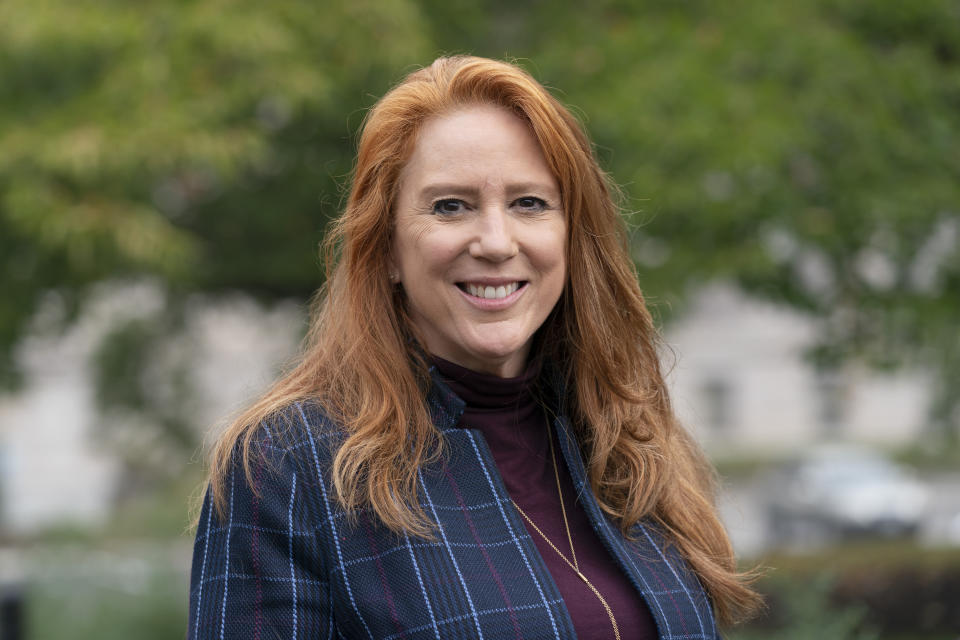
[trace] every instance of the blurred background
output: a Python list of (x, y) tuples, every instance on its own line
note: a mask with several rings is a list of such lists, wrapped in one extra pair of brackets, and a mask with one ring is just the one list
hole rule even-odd
[(640, 282), (666, 336), (665, 358), (677, 409), (721, 470), (721, 510), (744, 565), (771, 568), (757, 586), (768, 595), (769, 611), (730, 638), (960, 638), (960, 2), (636, 0), (591, 2), (424, 0), (228, 1), (2, 0), (0, 15), (0, 638), (176, 638), (185, 635), (191, 543), (190, 505), (202, 489), (204, 445), (229, 416), (266, 385), (292, 355), (305, 327), (305, 301), (323, 281), (316, 247), (342, 204), (364, 110), (406, 73), (442, 54), (467, 52), (517, 61), (575, 110), (596, 142), (598, 157), (622, 190)]

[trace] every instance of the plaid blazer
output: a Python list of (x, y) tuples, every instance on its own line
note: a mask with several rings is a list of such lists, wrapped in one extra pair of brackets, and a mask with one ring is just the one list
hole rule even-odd
[[(434, 385), (428, 396), (432, 417), (448, 444), (445, 459), (419, 473), (420, 500), (425, 511), (438, 525), (434, 541), (389, 532), (366, 510), (350, 521), (332, 498), (329, 471), (333, 455), (344, 434), (316, 406), (305, 403), (290, 407), (282, 426), (262, 425), (255, 442), (263, 453), (248, 482), (242, 466), (233, 467), (229, 477), (227, 511), (222, 519), (212, 507), (209, 491), (203, 506), (194, 547), (191, 581), (188, 639), (356, 638), (360, 639), (575, 638), (574, 629), (561, 595), (507, 493), (482, 434), (456, 426), (464, 404), (434, 375)], [(605, 546), (649, 606), (662, 639), (719, 639), (709, 599), (688, 564), (650, 523), (639, 523), (628, 541), (600, 509), (587, 485), (584, 466), (565, 417), (560, 416), (554, 425), (566, 464), (588, 515)], [(622, 629), (623, 638), (631, 638), (630, 629)]]

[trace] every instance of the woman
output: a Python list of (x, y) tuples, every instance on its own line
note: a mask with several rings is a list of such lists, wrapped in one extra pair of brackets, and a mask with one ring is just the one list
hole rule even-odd
[(717, 624), (737, 620), (756, 606), (758, 598), (735, 568), (729, 541), (714, 509), (711, 469), (672, 413), (657, 357), (654, 330), (628, 257), (623, 224), (585, 134), (572, 115), (527, 74), (509, 63), (454, 56), (411, 74), (373, 107), (364, 124), (349, 201), (327, 242), (328, 280), (318, 300), (300, 363), (226, 431), (213, 451), (210, 487), (199, 520), (192, 575), (189, 637), (516, 638), (716, 638)]

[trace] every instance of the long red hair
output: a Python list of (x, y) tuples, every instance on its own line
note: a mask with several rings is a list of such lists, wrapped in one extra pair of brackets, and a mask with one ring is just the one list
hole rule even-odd
[(675, 418), (661, 372), (657, 348), (658, 334), (639, 288), (612, 186), (597, 164), (590, 142), (576, 118), (531, 76), (513, 64), (472, 57), (440, 58), (428, 67), (411, 73), (372, 108), (363, 124), (353, 181), (345, 209), (324, 242), (328, 280), (315, 299), (310, 328), (297, 364), (224, 432), (212, 452), (211, 488), (221, 510), (226, 496), (225, 480), (234, 455), (241, 455), (248, 473), (255, 453), (250, 444), (259, 424), (300, 399), (316, 399), (348, 434), (335, 456), (332, 469), (334, 495), (347, 512), (369, 506), (389, 528), (429, 537), (432, 524), (417, 502), (417, 469), (442, 455), (443, 442), (429, 417), (424, 394), (430, 379), (405, 310), (402, 289), (392, 286), (388, 276), (393, 208), (400, 173), (426, 120), (472, 104), (496, 105), (528, 122), (558, 183), (568, 224), (568, 282), (557, 306), (542, 328), (538, 343), (545, 357), (565, 371), (572, 422), (586, 459), (590, 483), (601, 506), (627, 530), (641, 518), (653, 517), (683, 552), (711, 596), (720, 621), (730, 623), (756, 610), (760, 598), (748, 585), (750, 576), (737, 572), (732, 548), (714, 506), (714, 472), (694, 441)]

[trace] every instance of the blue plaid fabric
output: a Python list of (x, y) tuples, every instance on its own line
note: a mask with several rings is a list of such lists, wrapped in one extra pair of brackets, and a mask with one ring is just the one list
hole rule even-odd
[[(240, 465), (229, 476), (227, 513), (219, 518), (207, 494), (201, 515), (193, 554), (188, 639), (234, 638), (497, 639), (575, 638), (574, 627), (555, 584), (504, 487), (481, 433), (455, 427), (464, 404), (436, 378), (428, 398), (435, 423), (446, 439), (448, 455), (438, 464), (421, 470), (419, 478), (421, 505), (438, 526), (433, 541), (390, 532), (368, 511), (349, 521), (331, 496), (329, 468), (342, 434), (318, 407), (302, 404), (291, 407), (284, 421), (260, 428), (257, 441), (261, 462), (253, 467), (251, 484)], [(709, 600), (691, 569), (652, 525), (639, 523), (628, 541), (600, 510), (587, 486), (583, 463), (566, 420), (561, 416), (554, 424), (566, 463), (589, 516), (604, 544), (649, 606), (662, 639), (719, 639)], [(620, 630), (624, 638), (631, 638), (630, 629)]]

